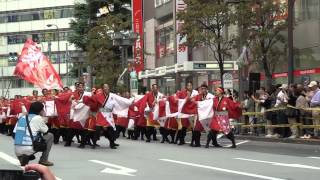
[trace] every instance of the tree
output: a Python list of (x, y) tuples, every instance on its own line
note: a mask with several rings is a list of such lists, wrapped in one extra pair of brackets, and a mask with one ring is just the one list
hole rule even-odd
[(280, 3), (280, 1), (272, 0), (268, 1), (262, 0), (252, 0), (245, 3), (241, 3), (238, 9), (238, 16), (242, 19), (243, 27), (247, 32), (246, 34), (249, 41), (249, 46), (252, 53), (255, 61), (260, 64), (265, 74), (266, 80), (266, 88), (270, 89), (272, 85), (272, 75), (275, 63), (275, 62), (279, 62), (280, 57), (287, 56), (282, 52), (286, 52), (286, 40), (282, 33), (287, 27), (286, 17), (287, 7), (287, 3)]
[(184, 23), (178, 32), (182, 34), (182, 37), (187, 36), (187, 41), (186, 45), (190, 47), (198, 46), (203, 45), (207, 46), (213, 54), (213, 59), (216, 60), (219, 66), (221, 83), (223, 80), (224, 68), (223, 64), (226, 59), (231, 57), (231, 52), (234, 47), (235, 43), (235, 36), (231, 36), (227, 37), (225, 33), (226, 28), (227, 28), (235, 23), (235, 15), (230, 6), (223, 1), (225, 0), (184, 0), (187, 5), (186, 11), (178, 13), (178, 19), (185, 22)]
[[(71, 29), (75, 32), (69, 37), (69, 41), (87, 53), (85, 65), (90, 66), (92, 70), (92, 74), (96, 76), (96, 85), (99, 85), (103, 83), (108, 83), (114, 87), (117, 85), (117, 78), (121, 72), (121, 59), (119, 47), (114, 47), (111, 38), (113, 32), (117, 32), (127, 30), (131, 28), (131, 11), (124, 6), (130, 4), (130, 0), (110, 0), (106, 1), (100, 0), (87, 0), (86, 4), (77, 4), (75, 7), (75, 20), (71, 22)], [(107, 8), (108, 12), (99, 17), (96, 16), (100, 8)]]

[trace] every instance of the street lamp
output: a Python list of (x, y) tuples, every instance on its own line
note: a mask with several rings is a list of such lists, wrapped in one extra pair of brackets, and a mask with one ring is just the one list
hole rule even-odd
[(58, 72), (60, 77), (60, 34), (59, 27), (55, 24), (48, 24), (45, 26), (50, 27), (55, 26), (57, 30), (57, 35), (58, 33), (57, 37), (58, 41)]

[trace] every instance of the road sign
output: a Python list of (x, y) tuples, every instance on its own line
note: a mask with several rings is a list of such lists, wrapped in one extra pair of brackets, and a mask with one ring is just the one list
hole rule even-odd
[(231, 73), (224, 73), (223, 76), (223, 87), (226, 89), (233, 89), (233, 77)]

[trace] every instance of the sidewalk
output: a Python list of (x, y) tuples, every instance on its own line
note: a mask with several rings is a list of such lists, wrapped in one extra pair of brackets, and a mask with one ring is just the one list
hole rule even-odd
[(243, 140), (261, 141), (270, 142), (277, 142), (286, 143), (301, 144), (318, 145), (320, 145), (320, 139), (304, 139), (298, 138), (294, 139), (284, 138), (267, 138), (263, 136), (245, 135), (235, 135), (236, 137), (236, 139)]

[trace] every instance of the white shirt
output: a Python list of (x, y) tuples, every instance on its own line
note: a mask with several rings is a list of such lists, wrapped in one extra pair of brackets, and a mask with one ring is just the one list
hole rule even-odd
[(287, 93), (286, 93), (282, 91), (280, 91), (277, 96), (277, 98), (276, 102), (275, 107), (278, 107), (287, 103), (288, 103), (288, 97)]

